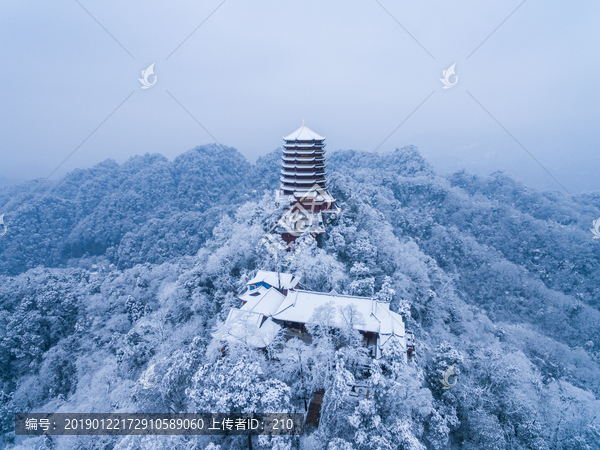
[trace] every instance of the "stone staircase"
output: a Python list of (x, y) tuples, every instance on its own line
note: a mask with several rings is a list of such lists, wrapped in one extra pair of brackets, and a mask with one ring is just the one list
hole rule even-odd
[(318, 428), (320, 418), (321, 408), (322, 403), (325, 390), (323, 389), (314, 392), (308, 408), (305, 422), (307, 425), (311, 425)]

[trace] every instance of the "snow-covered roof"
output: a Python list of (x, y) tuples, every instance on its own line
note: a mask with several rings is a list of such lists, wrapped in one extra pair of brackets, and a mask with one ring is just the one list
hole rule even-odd
[[(334, 291), (324, 293), (301, 290), (290, 290), (297, 287), (301, 277), (286, 273), (259, 271), (255, 277), (246, 284), (255, 286), (239, 297), (245, 304), (239, 308), (232, 308), (225, 323), (213, 336), (222, 341), (236, 341), (260, 348), (266, 347), (274, 338), (281, 328), (279, 321), (295, 322), (305, 324), (316, 324), (325, 319), (330, 327), (339, 328), (352, 324), (353, 328), (360, 331), (377, 333), (377, 346), (376, 357), (380, 358), (382, 350), (396, 340), (402, 345), (406, 346), (406, 335), (403, 321), (400, 315), (389, 310), (389, 303), (377, 301), (375, 298), (341, 295)], [(280, 281), (281, 289), (289, 290), (285, 296), (276, 288)]]
[(326, 171), (323, 169), (319, 169), (318, 171), (306, 172), (298, 172), (282, 169), (280, 173), (285, 176), (300, 177), (323, 177), (326, 175)]
[(299, 191), (295, 192), (296, 196), (305, 201), (312, 200), (327, 202), (333, 203), (335, 201), (329, 192), (321, 188), (317, 189), (312, 187), (308, 190)]
[(261, 312), (246, 311), (235, 308), (231, 308), (226, 323), (216, 332), (212, 335), (217, 339), (224, 340), (231, 342), (241, 342), (254, 347), (263, 348), (267, 346), (273, 339), (281, 327), (269, 318), (265, 320), (264, 316)]
[(318, 168), (322, 170), (325, 170), (325, 164), (296, 164), (282, 163), (282, 167), (284, 168), (299, 169), (311, 169)]
[(321, 136), (305, 126), (304, 121), (302, 126), (294, 132), (283, 138), (286, 141), (321, 141), (326, 139), (325, 137)]
[(255, 277), (248, 281), (246, 285), (253, 285), (262, 282), (279, 289), (292, 289), (296, 287), (300, 281), (300, 277), (295, 276), (291, 274), (265, 271), (259, 270)]
[(381, 335), (393, 335), (404, 336), (404, 326), (401, 316), (389, 310), (389, 304), (371, 298), (341, 295), (336, 295), (300, 290), (289, 292), (274, 315), (273, 319), (303, 323), (314, 323), (317, 319), (314, 314), (316, 309), (325, 305), (329, 304), (331, 314), (330, 318), (332, 327), (341, 327), (352, 320), (353, 326), (356, 330), (375, 332)]
[(295, 177), (288, 177), (280, 176), (280, 181), (287, 184), (294, 184), (298, 185), (302, 184), (309, 185), (313, 185), (319, 182), (323, 182), (325, 181), (325, 177), (324, 175), (322, 176), (316, 176), (312, 178), (306, 179), (302, 179)]
[(319, 163), (320, 164), (324, 164), (324, 158), (323, 156), (319, 156), (307, 158), (302, 158), (295, 156), (287, 156), (285, 155), (281, 158), (286, 162), (290, 162), (307, 163), (312, 162), (314, 161)]
[(304, 142), (289, 141), (288, 143), (283, 144), (284, 152), (288, 149), (313, 149), (317, 151), (321, 151), (322, 152), (325, 145), (324, 143), (318, 141)]
[(267, 316), (272, 316), (278, 309), (285, 298), (285, 296), (275, 288), (271, 288), (267, 289), (261, 286), (259, 289), (249, 290), (240, 297), (241, 300), (247, 302), (239, 309), (249, 311), (259, 312)]

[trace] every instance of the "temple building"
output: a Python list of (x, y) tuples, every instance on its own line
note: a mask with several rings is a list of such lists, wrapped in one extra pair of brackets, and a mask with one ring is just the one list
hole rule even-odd
[(335, 200), (327, 190), (325, 152), (325, 137), (319, 135), (307, 127), (303, 121), (302, 126), (291, 134), (284, 137), (284, 144), (280, 182), (280, 188), (276, 196), (276, 202), (291, 205), (289, 212), (282, 218), (283, 228), (280, 232), (284, 241), (291, 243), (300, 235), (307, 232), (315, 235), (325, 233), (325, 224), (330, 222), (340, 211), (335, 204)]
[(375, 298), (341, 295), (334, 292), (328, 293), (313, 292), (301, 289), (299, 277), (285, 273), (258, 271), (257, 275), (247, 283), (247, 291), (239, 297), (242, 305), (238, 308), (232, 308), (224, 325), (214, 334), (215, 338), (223, 341), (243, 343), (258, 348), (266, 348), (281, 330), (287, 339), (297, 337), (306, 342), (313, 341), (306, 325), (317, 324), (319, 319), (317, 309), (325, 305), (331, 308), (330, 322), (333, 328), (340, 328), (350, 325), (362, 335), (362, 345), (367, 348), (371, 357), (380, 358), (384, 347), (394, 341), (405, 351), (404, 355), (411, 356), (414, 349), (412, 333), (405, 330), (401, 316), (389, 309), (389, 304)]
[[(406, 362), (413, 354), (415, 349), (413, 332), (406, 330), (401, 316), (390, 310), (389, 303), (373, 297), (363, 297), (338, 294), (334, 291), (327, 293), (308, 291), (300, 284), (301, 278), (291, 274), (259, 270), (255, 276), (246, 283), (247, 290), (239, 296), (241, 307), (231, 308), (224, 324), (212, 336), (221, 347), (221, 352), (226, 353), (225, 343), (246, 345), (264, 350), (272, 344), (278, 345), (278, 336), (283, 336), (286, 340), (297, 338), (306, 343), (312, 343), (311, 325), (321, 325), (326, 323), (333, 334), (350, 327), (359, 332), (362, 345), (367, 351), (358, 365), (367, 371), (347, 385), (349, 398), (357, 401), (372, 396), (366, 377), (371, 376), (368, 370), (370, 358), (380, 358), (388, 345)], [(305, 423), (318, 428), (325, 390), (321, 388), (297, 400), (304, 403)]]

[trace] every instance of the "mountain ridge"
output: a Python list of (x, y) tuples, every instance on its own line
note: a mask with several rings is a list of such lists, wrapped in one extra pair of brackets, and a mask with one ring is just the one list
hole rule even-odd
[[(417, 341), (416, 357), (400, 368), (393, 354), (373, 363), (367, 383), (374, 397), (355, 406), (346, 400), (342, 380), (360, 375), (350, 370), (361, 349), (350, 342), (338, 351), (326, 337), (309, 346), (291, 341), (266, 356), (247, 348), (232, 349), (220, 366), (211, 350), (212, 333), (238, 303), (235, 296), (257, 269), (278, 270), (281, 264), (260, 242), (282, 212), (274, 203), (273, 190), (278, 186), (280, 149), (249, 164), (236, 150), (214, 146), (196, 147), (172, 162), (158, 154), (136, 157), (120, 166), (110, 160), (43, 186), (32, 199), (26, 199), (34, 182), (0, 188), (0, 210), (6, 208), (7, 235), (0, 239), (0, 414), (5, 446), (32, 449), (42, 444), (10, 434), (14, 411), (175, 411), (218, 410), (214, 398), (229, 398), (243, 387), (227, 383), (226, 371), (235, 368), (241, 378), (281, 387), (280, 408), (292, 408), (305, 384), (325, 391), (320, 429), (301, 438), (302, 449), (366, 449), (384, 439), (391, 448), (430, 449), (591, 449), (600, 444), (600, 429), (593, 416), (600, 408), (600, 316), (600, 248), (588, 229), (592, 219), (600, 214), (595, 192), (572, 199), (559, 192), (536, 192), (500, 173), (484, 178), (458, 172), (448, 177), (437, 176), (413, 146), (382, 155), (353, 151), (328, 152), (329, 188), (342, 210), (319, 245), (310, 237), (302, 237), (284, 262), (286, 271), (302, 275), (306, 289), (369, 296), (387, 288), (391, 309), (400, 314)], [(110, 437), (83, 437), (78, 442), (54, 438), (64, 448), (88, 446), (138, 449), (189, 444), (239, 449), (248, 444), (231, 438), (196, 437), (194, 441), (155, 441)], [(146, 390), (136, 381), (152, 365), (159, 380), (156, 389)], [(453, 364), (459, 379), (453, 389), (443, 391), (438, 379)], [(310, 364), (303, 367), (293, 356), (299, 351)]]

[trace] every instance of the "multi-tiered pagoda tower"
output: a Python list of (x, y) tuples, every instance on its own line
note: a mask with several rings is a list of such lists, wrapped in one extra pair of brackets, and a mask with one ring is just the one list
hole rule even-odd
[(331, 221), (339, 211), (332, 196), (328, 192), (326, 187), (325, 138), (306, 127), (304, 121), (300, 128), (284, 138), (280, 189), (277, 196), (277, 200), (287, 202), (291, 205), (289, 212), (282, 218), (286, 224), (282, 233), (282, 238), (287, 242), (293, 242), (299, 235), (308, 232), (314, 236), (325, 232), (325, 224)]

